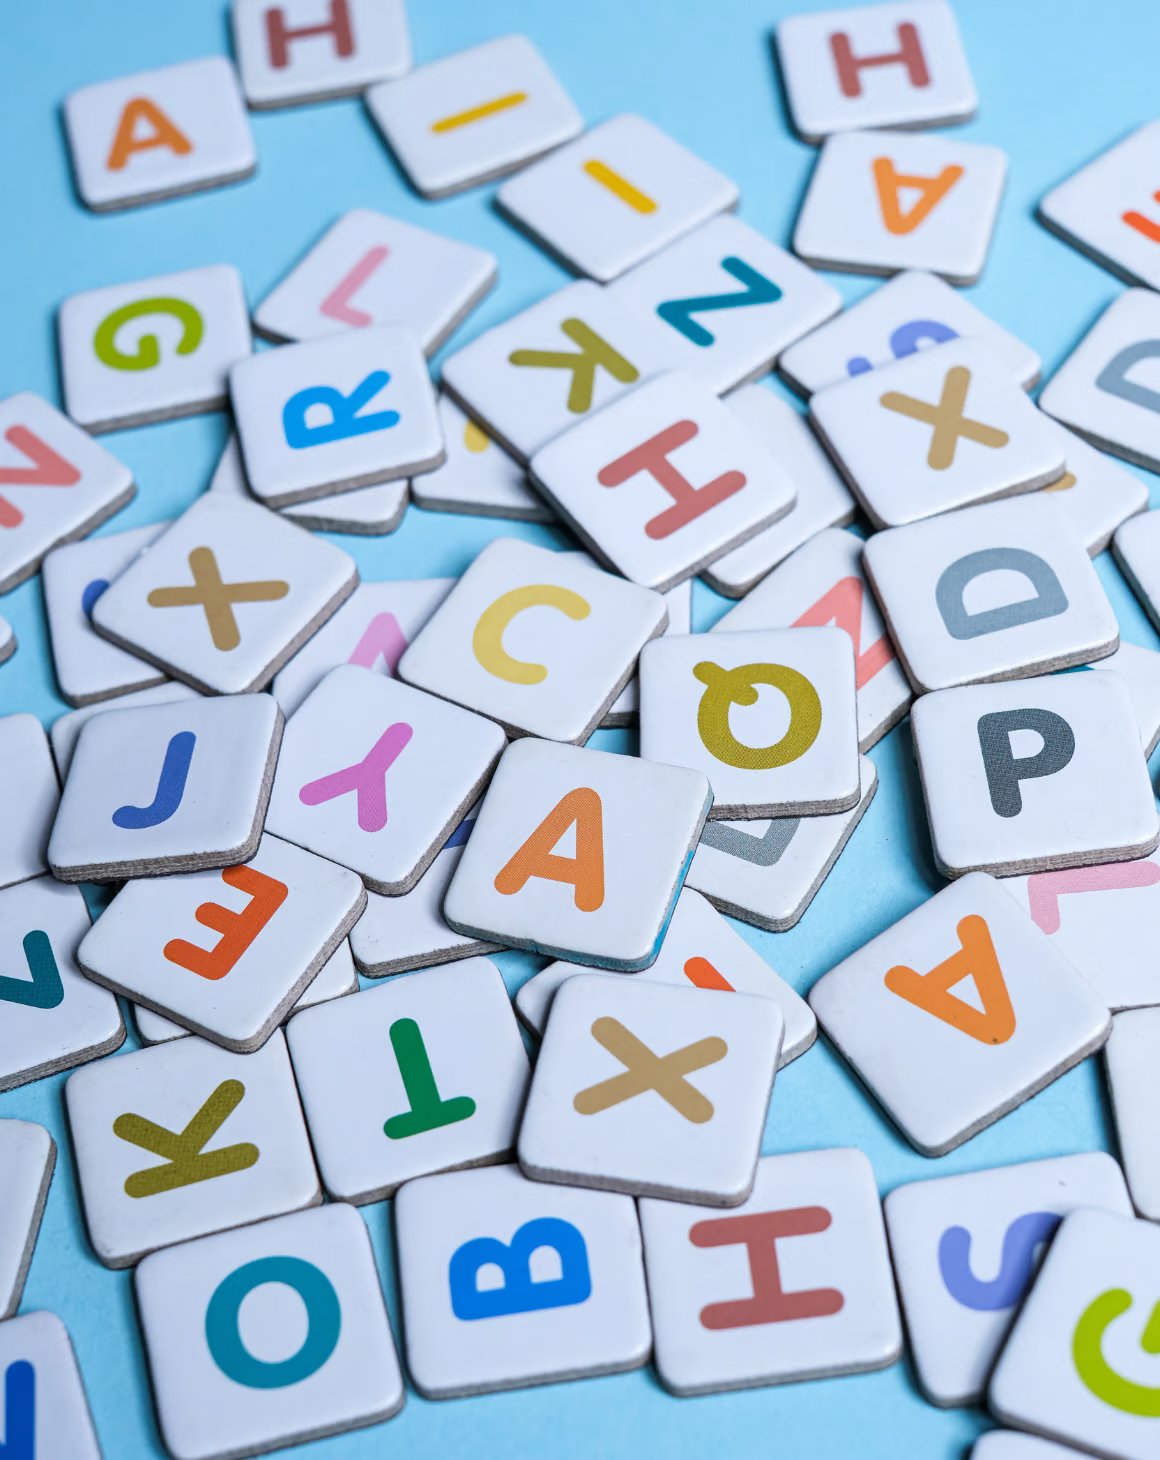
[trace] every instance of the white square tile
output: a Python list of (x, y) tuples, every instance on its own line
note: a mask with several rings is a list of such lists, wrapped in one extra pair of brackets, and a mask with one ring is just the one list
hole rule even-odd
[(1148, 506), (1148, 489), (1143, 481), (1091, 446), (1080, 436), (1060, 428), (1063, 432), (1067, 468), (1063, 477), (1046, 489), (1058, 513), (1093, 556), (1107, 548), (1117, 528), (1130, 518), (1145, 511)]
[(529, 1181), (513, 1165), (427, 1177), (404, 1185), (395, 1200), (395, 1218), (408, 1370), (415, 1387), (428, 1399), (474, 1394), (639, 1368), (648, 1361), (652, 1338), (635, 1204), (626, 1196)]
[[(693, 580), (689, 579), (662, 594), (668, 613), (668, 622), (661, 637), (692, 633), (692, 596)], [(637, 721), (639, 710), (639, 676), (634, 674), (601, 721), (601, 728), (613, 728), (631, 725)]]
[(182, 701), (189, 701), (201, 698), (196, 691), (186, 685), (167, 680), (151, 688), (132, 692), (119, 697), (113, 705), (100, 701), (77, 710), (64, 713), (55, 719), (49, 731), (52, 753), (60, 778), (66, 778), (81, 729), (95, 716), (113, 710), (121, 710)]
[(47, 870), (46, 850), (53, 821), (59, 804), (60, 790), (47, 738), (36, 716), (28, 712), (0, 717), (0, 764), (4, 772), (3, 814), (0, 818), (0, 888), (31, 878)]
[(69, 1460), (102, 1460), (75, 1355), (66, 1329), (57, 1316), (48, 1312), (33, 1312), (0, 1324), (0, 1372), (5, 1378), (5, 1419), (8, 1448), (16, 1456), (67, 1456)]
[(232, 24), (234, 48), (248, 105), (255, 111), (358, 94), (372, 84), (406, 73), (411, 63), (411, 48), (404, 0), (314, 0), (289, 0), (273, 7), (264, 0), (232, 0)]
[(15, 632), (5, 618), (0, 617), (0, 664), (4, 663), (16, 653), (17, 643)]
[(556, 516), (538, 493), (529, 486), (524, 468), (502, 448), (444, 392), (438, 397), (438, 411), (444, 435), (446, 459), (442, 466), (412, 479), (411, 492), (416, 505), (427, 510), (451, 512), (535, 522), (553, 522)]
[(862, 1151), (831, 1149), (762, 1158), (750, 1199), (727, 1216), (706, 1217), (703, 1208), (668, 1201), (642, 1200), (640, 1212), (655, 1333), (656, 1363), (662, 1383), (674, 1394), (689, 1395), (760, 1386), (884, 1368), (901, 1357), (902, 1334), (874, 1173)]
[(1154, 1114), (1160, 1087), (1156, 1056), (1160, 1046), (1160, 1008), (1152, 1007), (1117, 1013), (1113, 1019), (1113, 1031), (1104, 1054), (1118, 1146), (1136, 1212), (1151, 1221), (1160, 1220), (1160, 1159), (1156, 1150)]
[(1157, 566), (1157, 545), (1160, 540), (1160, 509), (1137, 514), (1121, 526), (1114, 535), (1113, 550), (1117, 563), (1154, 625), (1160, 626), (1160, 570)]
[(60, 306), (58, 317), (60, 367), (65, 408), (74, 421), (94, 434), (221, 409), (227, 400), (227, 377), (231, 366), (251, 352), (250, 326), (240, 274), (230, 265), (215, 265), (69, 295)]
[(1075, 1460), (1079, 1453), (1070, 1446), (1061, 1446), (1033, 1435), (1006, 1430), (989, 1430), (980, 1436), (970, 1453), (970, 1460)]
[(1112, 654), (1085, 668), (1116, 675), (1123, 683), (1131, 698), (1146, 758), (1150, 758), (1160, 740), (1160, 652), (1121, 641), (1119, 648)]
[(421, 66), (403, 78), (372, 87), (366, 97), (370, 112), (404, 172), (419, 192), (433, 199), (503, 176), (580, 133), (584, 121), (531, 40), (522, 35), (506, 35)]
[(1111, 1020), (1104, 1003), (991, 878), (975, 873), (945, 888), (820, 978), (808, 996), (823, 1029), (911, 1144), (928, 1156), (944, 1155), (1042, 1089), (1106, 1042)]
[(345, 1204), (332, 1204), (201, 1239), (147, 1257), (136, 1271), (135, 1290), (162, 1438), (169, 1453), (184, 1460), (218, 1460), (259, 1453), (387, 1420), (402, 1408), (405, 1393), (368, 1233), (359, 1213)]
[(698, 772), (603, 752), (526, 739), (510, 744), (498, 766), (444, 901), (444, 917), (454, 930), (505, 945), (612, 968), (632, 970), (648, 967), (655, 958), (712, 799), (708, 783)]
[(955, 284), (974, 284), (983, 270), (1006, 178), (1007, 157), (999, 148), (946, 137), (860, 130), (830, 137), (823, 145), (793, 235), (793, 251), (816, 267), (861, 273), (890, 274), (905, 269), (928, 270)]
[(18, 1310), (56, 1162), (56, 1144), (45, 1127), (24, 1120), (0, 1119), (0, 1185), (6, 1197), (0, 1211), (0, 1319), (10, 1318)]
[(103, 212), (155, 201), (244, 179), (256, 171), (257, 155), (236, 72), (225, 57), (210, 56), (79, 88), (64, 98), (63, 113), (78, 194), (89, 208)]

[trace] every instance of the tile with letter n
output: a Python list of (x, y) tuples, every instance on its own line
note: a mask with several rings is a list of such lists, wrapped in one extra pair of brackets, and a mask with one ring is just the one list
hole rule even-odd
[(423, 1177), (404, 1185), (395, 1200), (395, 1224), (407, 1362), (412, 1381), (423, 1396), (434, 1399), (476, 1394), (641, 1368), (649, 1358), (651, 1334), (638, 1222), (631, 1197), (529, 1181), (512, 1165)]
[(36, 716), (27, 712), (0, 717), (0, 762), (4, 775), (3, 815), (0, 819), (0, 888), (37, 875), (47, 870), (46, 850), (51, 829), (59, 804), (59, 784), (45, 732)]
[(46, 1128), (32, 1122), (15, 1119), (2, 1119), (0, 1123), (0, 1189), (5, 1195), (0, 1207), (0, 1319), (10, 1318), (18, 1309), (35, 1246), (56, 1161), (56, 1143)]
[(477, 958), (398, 979), (356, 997), (297, 1014), (287, 1029), (291, 1056), (324, 1186), (332, 1199), (362, 1203), (381, 1200), (414, 1176), (511, 1159), (528, 1079), (528, 1059), (502, 978), (490, 959)]
[(360, 94), (371, 84), (407, 73), (411, 63), (411, 48), (404, 0), (332, 0), (320, 6), (309, 0), (288, 0), (272, 5), (266, 0), (234, 0), (231, 17), (235, 52), (248, 106), (257, 111)]
[(0, 1323), (0, 1425), (4, 1434), (3, 1451), (6, 1460), (57, 1460), (102, 1460), (80, 1372), (67, 1330), (55, 1313), (36, 1311)]
[(65, 1096), (83, 1209), (91, 1247), (106, 1267), (133, 1267), (147, 1253), (180, 1242), (321, 1203), (322, 1195), (283, 1035), (276, 1033), (261, 1050), (249, 1055), (231, 1054), (201, 1039), (184, 1039), (96, 1063), (69, 1076)]

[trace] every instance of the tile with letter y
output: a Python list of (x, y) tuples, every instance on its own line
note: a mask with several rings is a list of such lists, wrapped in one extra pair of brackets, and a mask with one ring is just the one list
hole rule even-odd
[(10, 1318), (18, 1309), (39, 1231), (57, 1154), (56, 1143), (46, 1128), (32, 1122), (15, 1119), (0, 1120), (0, 1189), (5, 1195), (0, 1207), (0, 1319)]
[(234, 47), (248, 106), (258, 111), (358, 94), (372, 84), (407, 73), (411, 63), (411, 48), (404, 0), (330, 0), (320, 6), (315, 0), (284, 0), (278, 5), (265, 0), (234, 0), (231, 12)]
[(101, 1453), (76, 1358), (67, 1330), (55, 1313), (36, 1311), (0, 1323), (0, 1423), (3, 1429), (5, 1457), (12, 1456), (14, 1460), (65, 1460), (101, 1460)]
[(27, 712), (0, 717), (0, 764), (4, 773), (3, 814), (0, 818), (0, 888), (37, 875), (47, 870), (46, 854), (49, 836), (59, 803), (59, 785), (47, 737), (37, 717)]

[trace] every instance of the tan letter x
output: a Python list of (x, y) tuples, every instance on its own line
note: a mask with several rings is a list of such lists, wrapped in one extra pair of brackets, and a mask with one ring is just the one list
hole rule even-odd
[(965, 416), (963, 410), (971, 380), (971, 371), (962, 365), (950, 368), (945, 377), (940, 401), (936, 406), (897, 391), (889, 391), (880, 397), (880, 405), (905, 416), (926, 423), (934, 427), (926, 463), (934, 470), (942, 470), (951, 466), (954, 460), (958, 437), (963, 436), (987, 447), (998, 448), (1007, 444), (1009, 437), (1006, 432)]
[(214, 552), (210, 547), (200, 546), (189, 552), (188, 559), (194, 585), (186, 587), (175, 586), (153, 589), (148, 596), (148, 603), (154, 607), (202, 605), (214, 646), (219, 650), (231, 650), (239, 646), (240, 636), (232, 604), (240, 602), (272, 601), (286, 597), (290, 586), (283, 580), (248, 581), (228, 584), (223, 582)]
[(684, 1078), (690, 1073), (720, 1061), (729, 1052), (725, 1041), (717, 1037), (708, 1037), (659, 1057), (614, 1017), (602, 1017), (593, 1022), (591, 1033), (597, 1041), (626, 1067), (624, 1072), (583, 1090), (573, 1098), (577, 1113), (587, 1115), (599, 1113), (648, 1090), (654, 1090), (687, 1120), (698, 1124), (707, 1122), (714, 1114), (713, 1104)]

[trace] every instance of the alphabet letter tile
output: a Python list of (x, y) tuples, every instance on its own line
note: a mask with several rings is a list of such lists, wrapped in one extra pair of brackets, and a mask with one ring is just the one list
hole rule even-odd
[(122, 710), (183, 701), (187, 702), (200, 698), (196, 691), (186, 685), (167, 680), (151, 688), (132, 692), (119, 697), (113, 706), (103, 701), (58, 716), (50, 727), (49, 736), (53, 755), (59, 775), (63, 778), (67, 776), (80, 731), (89, 720), (112, 709)]
[(56, 1159), (56, 1145), (48, 1131), (38, 1124), (18, 1119), (0, 1119), (0, 1189), (5, 1193), (0, 1209), (0, 1319), (10, 1318), (18, 1309), (38, 1234)]
[(423, 509), (536, 522), (555, 522), (555, 515), (546, 502), (528, 483), (524, 468), (457, 405), (451, 397), (442, 392), (437, 400), (447, 458), (442, 466), (411, 480), (411, 493), (415, 504)]
[(1155, 1139), (1155, 1113), (1160, 1086), (1157, 1070), (1157, 1054), (1160, 1050), (1160, 1008), (1152, 1007), (1115, 1014), (1112, 1035), (1104, 1052), (1118, 1145), (1136, 1212), (1152, 1221), (1160, 1220), (1160, 1166)]
[(407, 73), (412, 61), (404, 0), (233, 0), (232, 17), (234, 47), (248, 104), (256, 111), (359, 94), (372, 84)]
[(1115, 533), (1113, 547), (1115, 559), (1154, 625), (1160, 626), (1160, 569), (1157, 565), (1157, 545), (1160, 540), (1160, 510), (1141, 513), (1122, 525)]
[(1058, 514), (1094, 557), (1107, 548), (1116, 530), (1130, 518), (1145, 511), (1148, 506), (1148, 488), (1139, 477), (1119, 465), (1108, 455), (1092, 447), (1079, 435), (1060, 428), (1063, 435), (1067, 469), (1062, 479), (1045, 489)]
[(0, 1324), (0, 1415), (4, 1419), (5, 1447), (16, 1460), (63, 1456), (71, 1460), (102, 1460), (75, 1355), (67, 1332), (59, 1318), (48, 1312), (33, 1312)]
[(36, 716), (26, 713), (0, 717), (0, 765), (3, 769), (3, 815), (0, 819), (0, 888), (31, 878), (47, 870), (46, 852), (49, 836), (59, 801), (59, 787), (46, 736)]

